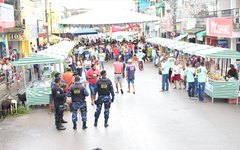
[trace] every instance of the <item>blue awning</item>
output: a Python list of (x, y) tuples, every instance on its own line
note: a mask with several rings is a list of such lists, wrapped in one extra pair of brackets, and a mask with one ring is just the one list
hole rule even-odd
[(78, 29), (72, 32), (74, 33), (71, 34), (76, 35), (83, 35), (94, 34), (98, 34), (98, 32), (96, 30), (88, 28), (83, 28), (85, 29)]

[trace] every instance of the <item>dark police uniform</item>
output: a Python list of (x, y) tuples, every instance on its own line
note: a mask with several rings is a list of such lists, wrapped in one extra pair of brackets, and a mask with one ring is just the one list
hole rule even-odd
[(54, 100), (55, 114), (55, 121), (56, 127), (57, 129), (61, 128), (62, 125), (61, 124), (63, 120), (64, 105), (65, 101), (65, 94), (63, 90), (57, 86), (55, 85), (52, 89), (52, 96)]
[[(96, 102), (95, 100), (95, 104), (97, 105), (96, 111), (94, 117), (95, 115), (95, 124), (93, 125), (97, 126), (97, 121), (100, 115), (102, 106), (104, 103), (104, 109), (105, 127), (106, 127), (109, 116), (109, 111), (111, 102), (110, 93), (112, 98), (112, 103), (114, 100), (114, 91), (113, 86), (111, 80), (105, 77), (103, 77), (99, 79), (96, 84), (96, 91), (98, 94), (98, 98)], [(102, 72), (101, 73), (102, 75)]]
[[(71, 87), (67, 95), (67, 96), (72, 98), (72, 121), (75, 125), (76, 127), (77, 117), (77, 112), (79, 108), (81, 112), (81, 115), (83, 123), (83, 130), (86, 126), (87, 116), (87, 107), (85, 99), (85, 97), (89, 95), (89, 94), (85, 87), (80, 83), (76, 83), (75, 85)], [(76, 129), (76, 128), (77, 127), (73, 128)]]

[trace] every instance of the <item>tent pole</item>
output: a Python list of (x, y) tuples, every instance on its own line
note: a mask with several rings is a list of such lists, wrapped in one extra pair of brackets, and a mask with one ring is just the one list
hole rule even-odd
[(34, 67), (33, 63), (31, 66), (32, 79), (32, 82), (36, 81), (35, 80)]
[(229, 59), (226, 59), (227, 63), (226, 61), (226, 66), (225, 75), (227, 75), (228, 62)]
[(26, 79), (26, 73), (25, 66), (22, 66), (23, 74), (24, 79), (23, 77), (24, 81), (24, 88), (26, 89), (27, 88)]
[(221, 65), (221, 77), (223, 74), (223, 57), (222, 59), (221, 62), (222, 60)]

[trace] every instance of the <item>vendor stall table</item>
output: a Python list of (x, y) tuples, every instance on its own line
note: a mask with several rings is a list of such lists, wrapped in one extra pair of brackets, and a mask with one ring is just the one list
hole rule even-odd
[(238, 82), (232, 82), (220, 81), (208, 80), (208, 82), (206, 82), (205, 93), (211, 97), (212, 99), (212, 104), (214, 101), (214, 99), (219, 98), (236, 99), (237, 99), (237, 103), (238, 105), (238, 100), (239, 86)]

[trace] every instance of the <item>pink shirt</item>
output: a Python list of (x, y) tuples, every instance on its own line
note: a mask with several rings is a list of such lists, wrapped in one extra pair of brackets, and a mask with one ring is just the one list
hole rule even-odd
[(91, 77), (95, 76), (95, 78), (88, 78), (89, 85), (90, 84), (96, 84), (97, 81), (99, 76), (100, 76), (100, 74), (99, 70), (95, 70), (92, 69), (88, 70), (88, 71), (86, 75), (87, 76), (91, 76)]
[(120, 62), (114, 62), (114, 73), (122, 73), (123, 69), (123, 64)]

